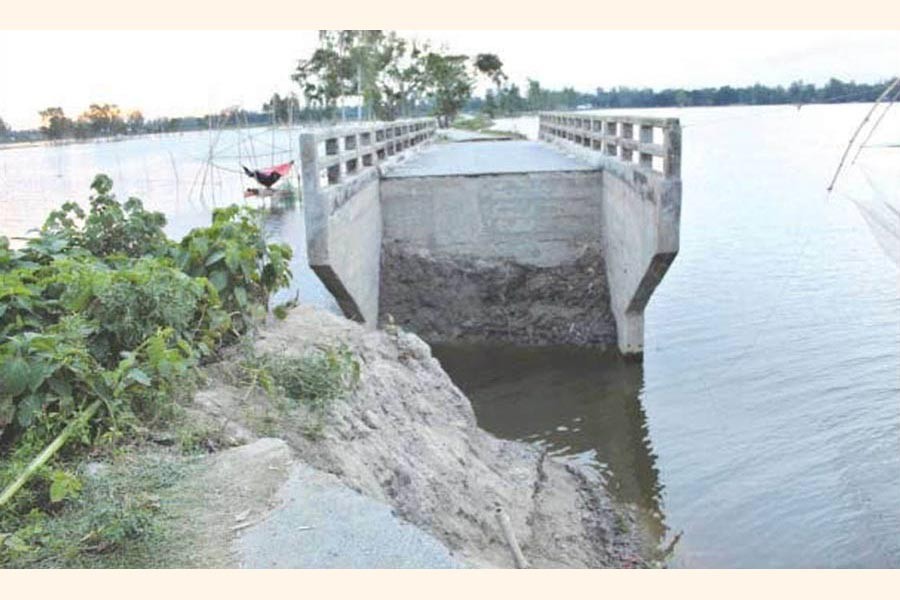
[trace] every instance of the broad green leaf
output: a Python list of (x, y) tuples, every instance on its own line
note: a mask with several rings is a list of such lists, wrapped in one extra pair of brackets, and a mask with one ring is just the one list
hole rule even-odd
[(235, 287), (234, 292), (235, 297), (240, 307), (246, 307), (248, 298), (245, 288), (241, 287)]
[(228, 278), (227, 273), (221, 270), (217, 270), (212, 273), (209, 277), (209, 281), (213, 284), (216, 289), (220, 292), (226, 288), (228, 284)]
[(22, 428), (30, 426), (42, 409), (44, 400), (44, 396), (39, 394), (32, 394), (21, 399), (18, 404), (17, 408), (16, 421)]
[(64, 471), (55, 471), (52, 475), (52, 482), (50, 488), (50, 499), (52, 503), (57, 503), (67, 498), (76, 495), (82, 488), (82, 483), (78, 478)]
[(147, 387), (151, 386), (152, 382), (149, 376), (145, 372), (140, 369), (134, 368), (129, 373), (129, 378), (138, 383)]
[(225, 258), (226, 265), (231, 272), (236, 272), (240, 264), (240, 250), (238, 246), (232, 243), (226, 247)]
[(214, 264), (219, 261), (227, 255), (224, 251), (217, 251), (209, 256), (205, 262), (205, 266), (209, 266)]
[(30, 377), (30, 370), (26, 361), (20, 356), (16, 356), (8, 359), (0, 366), (0, 382), (5, 393), (10, 396), (17, 396), (27, 389)]

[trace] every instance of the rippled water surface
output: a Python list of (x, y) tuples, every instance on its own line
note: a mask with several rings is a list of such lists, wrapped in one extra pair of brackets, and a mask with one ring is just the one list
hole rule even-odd
[[(609, 473), (613, 494), (646, 510), (655, 532), (667, 527), (666, 541), (683, 531), (672, 562), (677, 567), (900, 567), (900, 275), (854, 201), (866, 209), (882, 198), (900, 206), (900, 149), (881, 146), (865, 150), (831, 197), (824, 192), (844, 145), (869, 105), (770, 107), (634, 111), (680, 117), (683, 127), (683, 200), (680, 252), (646, 311), (646, 349), (642, 369), (630, 369), (603, 355), (568, 357), (552, 351), (540, 361), (520, 350), (449, 347), (436, 352), (455, 379), (475, 402), (481, 426), (507, 437), (542, 441), (558, 454), (594, 462)], [(900, 118), (892, 112), (870, 144), (900, 143)], [(534, 119), (498, 125), (535, 135)]]
[[(611, 353), (560, 348), (540, 349), (441, 347), (435, 351), (453, 377), (474, 401), (480, 424), (498, 435), (547, 445), (553, 453), (593, 464), (604, 471), (612, 494), (642, 510), (653, 532), (665, 541), (683, 531), (672, 562), (674, 566), (743, 567), (900, 567), (900, 271), (887, 257), (854, 201), (864, 204), (878, 195), (896, 200), (900, 191), (900, 148), (878, 147), (865, 151), (835, 195), (823, 192), (850, 132), (869, 107), (858, 104), (837, 106), (763, 107), (638, 111), (680, 117), (683, 125), (683, 202), (680, 253), (650, 303), (646, 315), (646, 349), (643, 365), (624, 362)], [(0, 235), (21, 235), (41, 222), (46, 212), (64, 200), (86, 198), (91, 177), (100, 170), (113, 176), (120, 196), (135, 195), (168, 214), (173, 236), (207, 220), (209, 208), (239, 198), (243, 182), (231, 171), (222, 171), (200, 200), (194, 180), (208, 150), (207, 132), (109, 143), (0, 150)], [(334, 309), (334, 302), (306, 267), (301, 211), (284, 205), (267, 216), (268, 230), (294, 244), (300, 299)], [(872, 143), (900, 143), (900, 113), (891, 114)], [(533, 135), (534, 120), (514, 124)], [(234, 170), (237, 160), (222, 163)]]

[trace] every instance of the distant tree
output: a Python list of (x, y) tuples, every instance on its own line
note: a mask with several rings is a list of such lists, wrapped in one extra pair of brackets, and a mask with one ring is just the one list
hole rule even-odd
[(503, 71), (503, 63), (496, 54), (486, 53), (476, 55), (474, 65), (477, 72), (483, 75), (493, 82), (499, 91), (503, 83), (508, 79), (506, 75)]
[(299, 61), (292, 78), (299, 85), (308, 104), (333, 113), (341, 99), (350, 95), (362, 95), (363, 63), (371, 56), (367, 51), (384, 34), (379, 30), (319, 30), (319, 46), (308, 59)]
[(442, 127), (447, 127), (454, 119), (471, 95), (474, 82), (467, 68), (468, 57), (464, 55), (447, 55), (434, 52), (429, 52), (423, 56), (423, 74), (425, 94), (433, 102), (433, 111)]
[(379, 119), (390, 120), (402, 115), (407, 115), (428, 103), (444, 123), (456, 115), (470, 98), (476, 75), (483, 74), (498, 86), (505, 80), (500, 59), (495, 54), (480, 54), (470, 63), (467, 55), (452, 55), (431, 49), (428, 45), (409, 41), (391, 31), (373, 30), (321, 30), (317, 47), (309, 58), (299, 61), (291, 78), (300, 85), (306, 106), (331, 117), (346, 97), (357, 99), (359, 113), (365, 112)]
[(545, 110), (549, 108), (548, 104), (546, 91), (541, 88), (540, 83), (536, 80), (528, 79), (527, 101), (528, 105), (531, 110)]
[(388, 32), (380, 41), (378, 45), (369, 55), (373, 59), (366, 63), (363, 72), (363, 93), (364, 101), (378, 119), (390, 120), (402, 115), (410, 115), (423, 99), (425, 86), (423, 56), (429, 49), (428, 43), (417, 43), (402, 39), (393, 32)]
[(128, 114), (127, 123), (127, 132), (133, 134), (143, 132), (145, 128), (145, 120), (143, 114), (138, 110), (133, 110)]
[(481, 108), (482, 112), (486, 114), (488, 117), (493, 118), (496, 114), (497, 110), (497, 106), (494, 95), (493, 91), (489, 89), (485, 92), (484, 102)]
[(738, 102), (739, 98), (738, 91), (729, 86), (722, 86), (713, 94), (713, 104), (721, 106), (724, 105), (734, 104)]
[(4, 138), (9, 136), (12, 132), (11, 128), (7, 124), (1, 117), (0, 119), (0, 138)]
[(123, 133), (127, 130), (127, 126), (118, 106), (114, 104), (91, 104), (87, 111), (81, 114), (78, 121), (86, 126), (86, 131), (89, 136), (109, 136)]
[(262, 105), (262, 111), (269, 115), (273, 115), (276, 123), (287, 123), (294, 119), (299, 118), (300, 110), (299, 100), (295, 94), (291, 94), (282, 98), (278, 93), (274, 93), (270, 99)]
[(512, 84), (501, 89), (498, 95), (498, 107), (500, 112), (506, 114), (510, 114), (522, 111), (526, 109), (526, 101), (521, 96), (518, 85)]
[(38, 112), (42, 121), (42, 125), (40, 129), (44, 136), (52, 140), (61, 139), (71, 134), (73, 128), (73, 124), (72, 120), (65, 116), (63, 109), (59, 107), (50, 107)]

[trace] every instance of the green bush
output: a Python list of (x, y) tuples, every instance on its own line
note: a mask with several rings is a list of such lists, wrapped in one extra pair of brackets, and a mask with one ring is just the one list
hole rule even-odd
[(289, 268), (292, 252), (289, 246), (282, 244), (267, 244), (258, 222), (256, 211), (246, 207), (232, 206), (214, 210), (211, 227), (194, 229), (184, 238), (174, 253), (176, 263), (181, 270), (193, 277), (205, 277), (210, 281), (222, 300), (223, 307), (234, 319), (236, 333), (242, 333), (246, 330), (252, 318), (268, 310), (268, 299), (275, 290), (288, 286), (292, 275)]
[[(164, 216), (144, 210), (139, 200), (132, 198), (121, 206), (112, 193), (112, 181), (103, 174), (94, 179), (88, 214), (73, 202), (50, 214), (41, 231), (20, 250), (11, 250), (7, 239), (0, 237), (0, 456), (27, 438), (29, 448), (40, 447), (97, 402), (103, 407), (80, 438), (86, 444), (99, 433), (114, 437), (125, 434), (134, 423), (158, 418), (173, 401), (192, 387), (198, 362), (250, 327), (255, 316), (265, 315), (270, 294), (289, 283), (290, 247), (266, 243), (253, 211), (235, 206), (215, 211), (212, 226), (192, 231), (181, 244), (175, 244), (163, 234)], [(0, 487), (10, 482), (0, 471)]]
[[(166, 220), (162, 213), (144, 211), (141, 200), (131, 197), (121, 206), (112, 192), (113, 182), (108, 176), (101, 174), (94, 179), (90, 188), (96, 193), (90, 197), (90, 209), (87, 216), (77, 204), (70, 202), (63, 205), (60, 210), (50, 212), (41, 232), (48, 237), (65, 239), (70, 246), (82, 248), (95, 257), (103, 258), (118, 255), (133, 257), (164, 254), (171, 244), (163, 231)], [(83, 225), (78, 225), (83, 219)]]

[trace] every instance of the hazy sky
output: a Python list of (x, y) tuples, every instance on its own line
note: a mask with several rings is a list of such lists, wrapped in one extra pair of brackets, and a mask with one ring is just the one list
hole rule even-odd
[[(0, 31), (0, 116), (17, 129), (39, 125), (38, 109), (59, 105), (71, 116), (76, 116), (92, 102), (112, 102), (126, 109), (139, 108), (148, 117), (202, 114), (237, 104), (256, 110), (273, 91), (288, 92), (295, 88), (289, 78), (298, 58), (308, 56), (315, 44), (316, 31), (277, 31), (126, 31), (116, 32), (56, 31), (50, 32)], [(900, 32), (590, 31), (405, 31), (404, 33), (462, 53), (498, 52), (512, 80), (522, 85), (527, 77), (538, 79), (545, 87), (573, 86), (586, 92), (600, 86), (697, 87), (718, 85), (787, 84), (796, 79), (823, 84), (830, 76), (866, 82), (887, 78), (900, 71)]]

